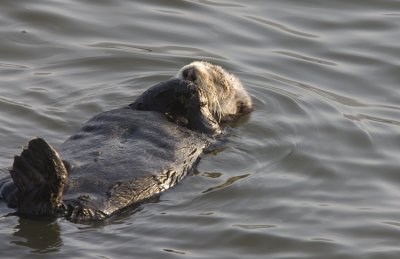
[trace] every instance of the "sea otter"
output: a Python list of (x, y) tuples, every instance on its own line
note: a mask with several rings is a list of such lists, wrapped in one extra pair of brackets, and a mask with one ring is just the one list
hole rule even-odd
[(19, 156), (15, 156), (13, 165), (10, 171), (10, 176), (0, 181), (0, 195), (10, 208), (15, 208), (18, 215), (32, 217), (65, 217), (74, 222), (84, 222), (104, 219), (124, 208), (141, 203), (178, 183), (192, 168), (205, 148), (209, 146), (217, 136), (223, 132), (223, 123), (234, 120), (243, 115), (250, 113), (252, 109), (251, 99), (237, 78), (220, 67), (203, 61), (195, 61), (181, 68), (175, 77), (152, 87), (146, 91), (133, 103), (124, 107), (100, 113), (85, 123), (68, 139), (61, 145), (57, 151), (41, 138), (32, 139)]

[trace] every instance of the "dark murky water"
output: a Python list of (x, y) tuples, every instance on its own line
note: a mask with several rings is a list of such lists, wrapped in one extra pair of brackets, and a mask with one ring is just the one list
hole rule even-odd
[(223, 66), (240, 77), (254, 99), (255, 111), (248, 122), (234, 130), (225, 151), (204, 157), (198, 166), (198, 172), (161, 196), (158, 202), (147, 204), (135, 213), (127, 213), (112, 221), (98, 226), (76, 225), (62, 219), (55, 222), (34, 221), (6, 215), (12, 211), (0, 203), (0, 258), (9, 258), (321, 258), (400, 258), (400, 2), (396, 0), (346, 0), (328, 1), (306, 0), (240, 1), (210, 0), (132, 1), (56, 0), (20, 1), (1, 0), (0, 16), (0, 167), (10, 167), (14, 155), (27, 140), (35, 136), (42, 136), (57, 147), (82, 123), (96, 113), (132, 102), (147, 87), (172, 76), (182, 66), (194, 60), (207, 60)]

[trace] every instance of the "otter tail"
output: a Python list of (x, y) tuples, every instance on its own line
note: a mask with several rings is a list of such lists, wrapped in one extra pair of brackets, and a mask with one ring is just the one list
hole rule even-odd
[(67, 171), (63, 162), (56, 151), (45, 141), (40, 138), (36, 138), (29, 141), (28, 147), (25, 148), (19, 156), (15, 156), (13, 166), (10, 172), (12, 178), (17, 188), (16, 206), (19, 214), (27, 216), (50, 217), (56, 216), (60, 209), (62, 204), (62, 196), (64, 187), (67, 177)]

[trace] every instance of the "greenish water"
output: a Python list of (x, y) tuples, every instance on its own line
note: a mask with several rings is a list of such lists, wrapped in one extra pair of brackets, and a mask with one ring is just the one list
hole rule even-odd
[(8, 214), (13, 212), (0, 202), (0, 258), (300, 258), (400, 258), (400, 55), (400, 2), (395, 0), (318, 1), (314, 0), (233, 1), (213, 0), (130, 1), (58, 0), (18, 1), (2, 0), (0, 13), (0, 168), (11, 166), (13, 157), (30, 138), (40, 135), (57, 147), (82, 123), (97, 113), (130, 103), (148, 87), (175, 74), (178, 69), (193, 60), (206, 60), (220, 65), (239, 76), (254, 100), (255, 110), (249, 121), (232, 131), (225, 149), (221, 152), (203, 157), (195, 173), (162, 195), (159, 201), (142, 206), (138, 211), (124, 214), (110, 222), (94, 226), (77, 225), (62, 219), (52, 222), (27, 220)]

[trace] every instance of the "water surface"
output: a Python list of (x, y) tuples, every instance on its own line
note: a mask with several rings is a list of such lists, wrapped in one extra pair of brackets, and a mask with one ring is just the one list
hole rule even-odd
[(90, 226), (74, 224), (62, 219), (53, 222), (22, 219), (9, 214), (13, 212), (0, 202), (0, 258), (9, 258), (325, 258), (400, 258), (400, 47), (400, 2), (395, 0), (339, 0), (335, 1), (295, 0), (248, 1), (206, 0), (136, 1), (128, 0), (106, 1), (91, 0), (21, 1), (3, 0), (0, 12), (0, 168), (11, 167), (13, 157), (31, 137), (41, 136), (57, 147), (82, 123), (97, 113), (130, 103), (148, 87), (175, 74), (180, 67), (194, 60), (206, 60), (220, 65), (238, 75), (254, 100), (255, 111), (247, 122), (230, 132), (229, 141), (221, 152), (204, 156), (195, 172), (178, 185), (162, 195), (158, 201), (144, 205), (137, 212), (128, 212), (103, 224)]

